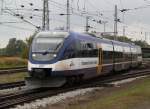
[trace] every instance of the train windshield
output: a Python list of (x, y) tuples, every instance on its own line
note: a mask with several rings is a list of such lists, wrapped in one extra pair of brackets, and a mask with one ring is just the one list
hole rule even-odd
[(63, 43), (64, 37), (56, 37), (52, 36), (54, 37), (38, 37), (33, 40), (32, 47), (32, 55), (33, 59), (40, 61), (47, 61), (53, 59), (55, 57), (56, 57), (57, 54), (60, 48), (62, 47)]
[(63, 42), (63, 38), (51, 38), (53, 37), (49, 38), (43, 37), (38, 37), (38, 39), (37, 37), (33, 43), (32, 48), (32, 52), (44, 53), (45, 52), (57, 52), (58, 50), (58, 49), (62, 43)]

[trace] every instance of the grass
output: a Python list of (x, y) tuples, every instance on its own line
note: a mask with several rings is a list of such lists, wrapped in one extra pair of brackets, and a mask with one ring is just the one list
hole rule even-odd
[[(98, 95), (93, 96), (95, 97), (87, 98), (89, 99), (85, 101), (87, 102), (83, 102), (79, 100), (74, 102), (76, 103), (72, 105), (68, 105), (68, 106), (64, 108), (71, 109), (137, 109), (139, 104), (145, 104), (143, 103), (148, 102), (150, 103), (150, 78), (147, 78), (145, 79), (140, 80), (140, 82), (130, 85), (126, 86), (128, 87), (117, 89), (119, 90), (110, 90), (106, 92), (108, 94), (98, 96)], [(150, 106), (150, 104), (148, 105)], [(144, 109), (143, 107), (142, 109)]]
[(0, 78), (0, 83), (7, 83), (19, 81), (23, 81), (25, 79), (23, 78), (27, 76), (27, 72), (22, 72), (20, 73), (11, 74), (1, 75)]
[(0, 68), (7, 68), (18, 67), (27, 66), (27, 60), (26, 59), (22, 59), (18, 57), (0, 57)]

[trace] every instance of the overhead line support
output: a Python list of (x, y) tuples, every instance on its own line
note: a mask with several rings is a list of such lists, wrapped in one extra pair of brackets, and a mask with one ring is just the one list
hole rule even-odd
[(67, 31), (70, 31), (70, 5), (69, 0), (67, 0), (67, 17), (66, 21), (67, 19), (66, 24), (67, 22), (66, 27)]
[(43, 0), (43, 13), (42, 26), (42, 30), (44, 31), (48, 31), (49, 29), (49, 5), (48, 0)]

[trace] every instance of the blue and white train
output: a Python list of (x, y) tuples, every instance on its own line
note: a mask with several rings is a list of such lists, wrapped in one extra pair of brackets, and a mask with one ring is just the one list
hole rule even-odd
[(65, 81), (69, 82), (78, 81), (95, 77), (113, 72), (130, 69), (131, 68), (136, 67), (142, 63), (142, 55), (141, 48), (138, 46), (132, 44), (115, 41), (95, 36), (97, 35), (91, 34), (86, 34), (82, 33), (82, 34), (74, 32), (40, 32), (34, 37), (30, 51), (29, 56), (28, 66), (29, 76), (26, 80), (27, 85), (29, 85), (32, 87), (57, 87), (61, 86), (67, 82)]

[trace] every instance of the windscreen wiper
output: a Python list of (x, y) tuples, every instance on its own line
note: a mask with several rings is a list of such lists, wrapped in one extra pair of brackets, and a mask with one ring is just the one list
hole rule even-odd
[(50, 50), (49, 48), (48, 50), (46, 50), (41, 54), (46, 55), (49, 53), (56, 53), (51, 51)]
[(62, 43), (59, 43), (54, 50), (55, 52), (57, 49)]
[[(49, 53), (56, 53), (54, 52), (50, 52), (50, 48), (47, 50), (46, 50), (41, 54), (45, 55)], [(57, 49), (62, 43), (59, 43), (54, 50), (55, 52)]]
[(47, 50), (46, 50), (41, 54), (46, 55), (49, 53), (50, 53), (50, 48)]
[(46, 51), (41, 54), (46, 55), (50, 52), (46, 50)]

